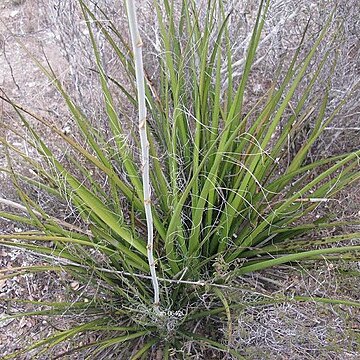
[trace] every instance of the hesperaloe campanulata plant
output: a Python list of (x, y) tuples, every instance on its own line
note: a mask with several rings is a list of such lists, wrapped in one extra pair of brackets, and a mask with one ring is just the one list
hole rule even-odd
[[(59, 343), (88, 332), (99, 334), (99, 340), (74, 347), (59, 357), (89, 351), (89, 358), (99, 357), (110, 348), (117, 354), (133, 359), (147, 358), (156, 353), (169, 360), (172, 352), (180, 358), (185, 343), (192, 342), (190, 350), (201, 344), (241, 359), (242, 354), (203, 327), (210, 318), (227, 319), (231, 331), (231, 311), (248, 306), (259, 306), (273, 302), (311, 299), (301, 296), (271, 298), (247, 288), (237, 289), (249, 294), (246, 302), (228, 302), (227, 293), (237, 288), (236, 283), (250, 274), (283, 264), (295, 264), (308, 260), (341, 259), (341, 254), (352, 255), (347, 259), (357, 259), (360, 246), (346, 244), (349, 240), (359, 238), (359, 233), (313, 236), (315, 230), (345, 226), (345, 222), (331, 222), (326, 216), (313, 221), (311, 214), (320, 204), (329, 202), (338, 192), (359, 179), (358, 164), (359, 151), (311, 160), (307, 156), (325, 128), (339, 113), (348, 98), (340, 99), (334, 111), (327, 111), (332, 76), (323, 77), (325, 63), (331, 61), (330, 50), (315, 62), (319, 45), (328, 38), (331, 16), (307, 52), (301, 51), (306, 39), (306, 31), (288, 66), (277, 74), (267, 92), (253, 103), (247, 104), (246, 95), (270, 1), (261, 1), (254, 26), (243, 61), (242, 76), (235, 75), (229, 24), (232, 14), (222, 1), (208, 1), (203, 7), (193, 0), (174, 2), (154, 0), (153, 8), (157, 15), (156, 45), (158, 66), (154, 77), (143, 71), (140, 36), (136, 24), (134, 1), (126, 1), (130, 28), (131, 44), (105, 13), (99, 11), (106, 21), (100, 21), (85, 1), (79, 0), (92, 45), (108, 123), (108, 136), (100, 133), (71, 98), (51, 67), (34, 60), (62, 95), (78, 129), (77, 136), (65, 133), (53, 122), (13, 102), (4, 93), (1, 98), (12, 106), (27, 132), (27, 137), (8, 127), (9, 131), (22, 138), (38, 153), (39, 158), (33, 158), (2, 136), (9, 167), (2, 169), (12, 178), (21, 203), (1, 199), (10, 210), (0, 212), (0, 217), (29, 226), (29, 231), (2, 235), (0, 243), (5, 246), (24, 248), (45, 258), (50, 264), (2, 271), (8, 277), (27, 272), (66, 270), (82, 283), (90, 282), (99, 287), (98, 292), (89, 302), (29, 302), (36, 306), (47, 306), (51, 309), (34, 311), (26, 315), (61, 315), (66, 308), (74, 314), (87, 314), (82, 324), (56, 333), (6, 358), (15, 357), (24, 352), (40, 348), (40, 354), (48, 354)], [(82, 221), (76, 225), (52, 215), (26, 191), (29, 185), (71, 204)], [(123, 70), (123, 83), (110, 77), (105, 70), (92, 23), (107, 41)], [(138, 157), (126, 140), (123, 119), (131, 123), (132, 113), (121, 101), (131, 105), (139, 114), (140, 143), (135, 134), (133, 141), (142, 154)], [(36, 130), (33, 120), (46, 127), (71, 150), (65, 153), (66, 161), (62, 161)], [(291, 155), (288, 142), (305, 124), (309, 124), (308, 139)], [(15, 156), (36, 171), (38, 177), (27, 177), (13, 165)], [(359, 306), (355, 301), (312, 297), (311, 300)], [(313, 88), (318, 82), (324, 87), (324, 92), (313, 98)]]

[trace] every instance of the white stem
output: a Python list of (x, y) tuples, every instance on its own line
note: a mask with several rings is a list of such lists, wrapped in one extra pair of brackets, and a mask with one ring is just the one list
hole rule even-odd
[(153, 222), (151, 206), (151, 195), (149, 169), (149, 145), (147, 137), (146, 124), (146, 110), (144, 74), (142, 55), (142, 46), (143, 44), (140, 35), (137, 22), (135, 2), (134, 0), (126, 0), (126, 4), (133, 51), (134, 55), (136, 78), (138, 102), (139, 106), (139, 128), (141, 147), (142, 179), (143, 183), (144, 204), (147, 226), (147, 235), (148, 239), (147, 248), (147, 254), (154, 294), (154, 302), (155, 310), (159, 310), (159, 285), (155, 267), (155, 261), (153, 253)]

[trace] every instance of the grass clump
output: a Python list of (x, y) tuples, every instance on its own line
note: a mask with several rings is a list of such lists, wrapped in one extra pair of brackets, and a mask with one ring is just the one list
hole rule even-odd
[[(208, 348), (240, 359), (247, 352), (237, 351), (231, 345), (231, 312), (245, 307), (298, 300), (359, 306), (356, 301), (296, 296), (290, 298), (265, 296), (249, 288), (237, 288), (247, 294), (246, 301), (230, 301), (238, 279), (283, 264), (340, 259), (357, 260), (360, 247), (348, 242), (359, 237), (357, 233), (313, 237), (318, 229), (342, 227), (347, 223), (332, 221), (326, 216), (313, 221), (311, 214), (319, 205), (332, 201), (338, 192), (359, 179), (358, 162), (360, 151), (324, 158), (309, 158), (308, 154), (324, 130), (340, 111), (348, 99), (343, 98), (332, 112), (327, 111), (333, 70), (324, 77), (324, 66), (329, 61), (334, 71), (336, 58), (331, 56), (330, 18), (307, 51), (302, 51), (306, 38), (306, 31), (289, 65), (279, 70), (267, 92), (250, 107), (246, 101), (246, 93), (270, 1), (261, 1), (244, 59), (241, 77), (234, 76), (232, 49), (229, 27), (232, 12), (223, 1), (208, 1), (204, 8), (192, 0), (178, 2), (154, 1), (157, 23), (155, 47), (158, 64), (156, 76), (151, 78), (143, 68), (141, 48), (144, 42), (138, 32), (133, 2), (127, 1), (131, 42), (127, 40), (106, 15), (101, 12), (106, 21), (99, 21), (94, 12), (84, 1), (79, 0), (94, 52), (108, 125), (106, 135), (99, 132), (71, 98), (49, 64), (45, 67), (34, 59), (61, 94), (77, 126), (78, 135), (62, 131), (56, 124), (11, 101), (4, 93), (1, 97), (12, 106), (30, 137), (23, 137), (40, 158), (34, 158), (2, 137), (8, 160), (6, 172), (12, 179), (22, 205), (3, 199), (4, 204), (21, 212), (1, 211), (0, 216), (27, 225), (30, 231), (1, 235), (0, 245), (23, 248), (47, 258), (49, 265), (25, 268), (21, 271), (67, 271), (82, 284), (93, 283), (99, 291), (89, 302), (33, 303), (51, 309), (23, 315), (61, 315), (65, 308), (76, 314), (85, 314), (83, 323), (53, 334), (6, 358), (11, 358), (38, 348), (38, 356), (51, 353), (51, 349), (63, 342), (90, 332), (100, 334), (98, 340), (73, 347), (57, 357), (71, 356), (76, 353), (87, 353), (89, 359), (121, 355), (125, 358), (186, 358)], [(67, 203), (80, 220), (75, 224), (52, 215), (26, 191), (27, 183)], [(97, 44), (93, 26), (98, 28), (114, 52), (126, 78), (124, 84), (108, 76)], [(139, 113), (140, 142), (133, 133), (136, 151), (129, 145), (123, 119), (132, 120), (131, 110), (117, 101), (114, 94), (118, 94)], [(66, 151), (60, 155), (40, 135), (33, 124), (34, 120), (51, 130), (66, 145)], [(36, 171), (37, 178), (27, 177), (13, 167), (15, 154)], [(305, 125), (309, 129), (307, 138), (294, 152), (289, 143)], [(324, 40), (330, 42), (329, 49), (320, 60), (316, 50)], [(227, 322), (227, 342), (216, 328)], [(325, 90), (314, 97), (311, 89), (320, 82)], [(10, 271), (6, 276), (14, 276), (19, 273)]]

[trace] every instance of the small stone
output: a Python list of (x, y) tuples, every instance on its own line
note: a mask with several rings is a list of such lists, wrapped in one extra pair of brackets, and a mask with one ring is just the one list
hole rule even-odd
[(75, 291), (76, 291), (78, 290), (80, 286), (79, 282), (75, 281), (74, 281), (70, 283), (71, 288)]
[(19, 12), (19, 10), (15, 10), (11, 12), (9, 13), (11, 14), (9, 14), (11, 18), (15, 17)]
[(0, 292), (6, 291), (7, 287), (7, 284), (6, 279), (0, 279)]
[(8, 315), (4, 313), (3, 313), (1, 314), (0, 315), (0, 328), (5, 327), (14, 321), (16, 319), (8, 318)]

